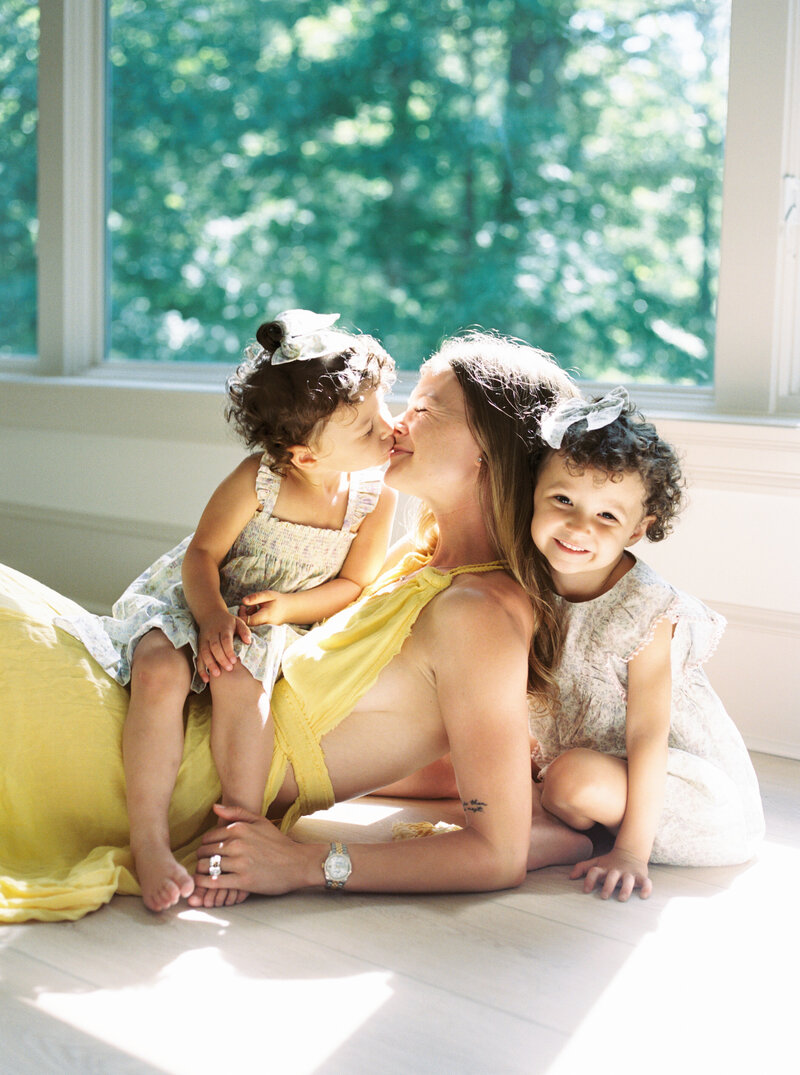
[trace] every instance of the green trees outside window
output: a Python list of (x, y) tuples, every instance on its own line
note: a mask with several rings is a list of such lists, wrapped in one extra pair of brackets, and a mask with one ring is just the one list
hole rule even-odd
[[(112, 358), (234, 362), (262, 318), (294, 304), (341, 313), (346, 324), (379, 335), (405, 368), (416, 367), (445, 336), (470, 325), (493, 327), (535, 342), (583, 377), (703, 385), (712, 381), (727, 65), (728, 0), (409, 0), (295, 0), (160, 0), (109, 0), (109, 351)], [(35, 299), (14, 291), (13, 304), (20, 317), (29, 316)], [(0, 0), (0, 12), (15, 12), (18, 25), (28, 4)], [(0, 206), (0, 229), (10, 228), (7, 206)], [(0, 289), (22, 288), (12, 272)], [(0, 109), (0, 138), (11, 122)]]
[(34, 354), (36, 350), (36, 240), (37, 230), (36, 185), (37, 153), (36, 138), (37, 114), (38, 8), (27, 0), (0, 0), (0, 172), (0, 353)]

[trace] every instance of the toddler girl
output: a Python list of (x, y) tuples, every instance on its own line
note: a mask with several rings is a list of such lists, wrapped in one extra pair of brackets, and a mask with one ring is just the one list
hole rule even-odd
[(393, 427), (383, 396), (394, 376), (394, 362), (374, 339), (331, 329), (338, 317), (294, 309), (261, 326), (244, 362), (228, 382), (228, 416), (256, 454), (247, 458), (219, 485), (202, 514), (196, 532), (149, 567), (115, 603), (111, 617), (87, 617), (58, 623), (81, 640), (104, 668), (122, 684), (130, 682), (131, 702), (122, 737), (131, 845), (145, 905), (161, 911), (191, 893), (194, 881), (171, 854), (167, 811), (183, 751), (183, 706), (189, 691), (200, 692), (209, 683), (212, 703), (211, 749), (220, 777), (223, 802), (260, 813), (271, 747), (267, 723), (270, 696), (285, 645), (297, 635), (290, 625), (307, 625), (328, 617), (354, 600), (383, 566), (395, 507), (395, 492), (383, 488), (379, 466), (387, 462), (393, 443)]
[(726, 621), (699, 601), (675, 589), (627, 550), (642, 537), (662, 541), (682, 503), (682, 481), (676, 453), (629, 403), (621, 387), (595, 403), (570, 399), (545, 416), (540, 427), (547, 449), (538, 467), (531, 532), (535, 546), (545, 559), (557, 610), (563, 618), (565, 636), (555, 675), (559, 696), (553, 711), (545, 712), (532, 701), (531, 730), (537, 744), (533, 758), (540, 768), (542, 806), (575, 829), (587, 830), (598, 822), (616, 835), (612, 851), (575, 865), (571, 877), (585, 877), (585, 892), (600, 884), (605, 899), (620, 885), (619, 899), (626, 900), (636, 887), (644, 898), (652, 891), (647, 862), (710, 866), (739, 863), (751, 857), (763, 831), (763, 816), (756, 777), (744, 743), (701, 667), (718, 643)]

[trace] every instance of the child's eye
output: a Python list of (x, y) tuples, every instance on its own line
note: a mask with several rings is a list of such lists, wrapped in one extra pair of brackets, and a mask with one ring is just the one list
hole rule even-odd
[(600, 517), (608, 520), (616, 522), (617, 520), (615, 516), (610, 512), (600, 512)]
[(555, 501), (560, 504), (567, 505), (571, 505), (571, 501), (567, 496), (560, 494), (554, 496)]
[(369, 427), (363, 435), (363, 438), (366, 439), (370, 437), (374, 431), (374, 423), (371, 423)]

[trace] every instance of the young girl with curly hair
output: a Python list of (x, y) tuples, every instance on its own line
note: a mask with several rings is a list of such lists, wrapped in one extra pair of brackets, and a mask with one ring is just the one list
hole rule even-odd
[(647, 862), (710, 866), (740, 863), (751, 857), (763, 832), (763, 815), (756, 777), (744, 743), (702, 669), (724, 630), (725, 620), (696, 599), (678, 591), (627, 550), (642, 538), (662, 541), (682, 503), (682, 477), (676, 453), (629, 403), (624, 388), (592, 403), (571, 399), (554, 408), (541, 422), (541, 436), (550, 449), (538, 463), (531, 534), (551, 584), (555, 610), (563, 619), (564, 638), (554, 671), (559, 695), (555, 706), (531, 705), (531, 724), (542, 804), (546, 810), (579, 831), (601, 824), (616, 837), (611, 852), (577, 863), (570, 876), (583, 878), (587, 893), (599, 885), (605, 899), (619, 886), (619, 898), (625, 901), (636, 887), (645, 898), (652, 889)]
[(245, 459), (214, 492), (200, 519), (197, 530), (140, 575), (115, 603), (111, 617), (86, 616), (57, 623), (81, 640), (103, 668), (121, 684), (130, 683), (131, 700), (122, 738), (132, 853), (146, 906), (161, 911), (193, 892), (193, 879), (170, 851), (168, 812), (183, 749), (183, 714), (186, 697), (209, 686), (212, 700), (211, 749), (221, 782), (222, 802), (260, 813), (269, 759), (263, 744), (270, 697), (286, 644), (298, 636), (294, 625), (311, 625), (346, 607), (379, 572), (386, 554), (397, 494), (384, 488), (379, 467), (387, 462), (394, 442), (392, 422), (383, 398), (394, 377), (394, 361), (373, 338), (332, 329), (338, 317), (291, 309), (257, 329), (257, 344), (246, 348), (246, 359), (228, 382), (228, 416), (254, 454)]

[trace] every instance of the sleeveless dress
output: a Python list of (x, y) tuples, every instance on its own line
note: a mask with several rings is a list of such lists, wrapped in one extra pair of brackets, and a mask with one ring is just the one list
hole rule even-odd
[(281, 677), (277, 683), (270, 702), (275, 731), (272, 765), (268, 775), (262, 811), (265, 815), (280, 790), (289, 763), (292, 767), (300, 794), (281, 820), (281, 831), (287, 831), (299, 817), (332, 806), (335, 800), (320, 740), (350, 714), (357, 701), (373, 686), (382, 670), (398, 654), (420, 613), (432, 598), (450, 586), (454, 578), (464, 573), (480, 573), (504, 569), (501, 562), (466, 565), (443, 571), (427, 563), (428, 557), (411, 553), (364, 591), (361, 597), (293, 644), (285, 653)]
[[(272, 589), (287, 593), (312, 588), (338, 576), (362, 519), (374, 509), (381, 491), (381, 472), (375, 468), (352, 474), (345, 516), (341, 530), (325, 529), (289, 522), (273, 516), (282, 478), (270, 469), (268, 455), (263, 455), (255, 481), (259, 509), (241, 532), (220, 566), (220, 590), (228, 610), (237, 615), (242, 598), (259, 590)], [(123, 685), (129, 683), (135, 646), (150, 629), (159, 628), (177, 649), (189, 644), (196, 658), (198, 650), (197, 625), (185, 599), (181, 575), (184, 556), (191, 539), (191, 534), (144, 571), (115, 602), (110, 617), (90, 615), (58, 619), (55, 624), (77, 637), (107, 672)], [(245, 646), (237, 636), (233, 646), (244, 667), (270, 691), (279, 673), (282, 651), (303, 631), (303, 627), (267, 624), (251, 628), (252, 642)], [(206, 686), (194, 668), (191, 690), (199, 694)]]
[[(55, 619), (80, 617), (77, 604), (18, 572), (0, 565), (0, 739), (3, 761), (0, 771), (0, 922), (77, 919), (107, 903), (115, 893), (140, 895), (130, 850), (121, 741), (129, 692), (97, 663), (79, 640), (54, 626)], [(287, 763), (296, 766), (301, 795), (282, 822), (285, 830), (297, 816), (332, 802), (332, 791), (319, 744), (320, 735), (343, 720), (400, 649), (424, 607), (462, 572), (499, 569), (502, 564), (476, 565), (443, 573), (413, 554), (381, 578), (352, 605), (302, 637), (287, 653), (289, 677), (281, 693), (275, 753), (265, 801), (279, 789)], [(177, 859), (191, 871), (202, 834), (218, 822), (211, 809), (221, 791), (209, 744), (211, 709), (209, 692), (188, 697), (183, 756), (169, 810), (171, 846)]]
[(648, 644), (658, 623), (665, 619), (675, 625), (671, 647), (672, 700), (664, 803), (650, 862), (695, 866), (733, 865), (751, 859), (765, 829), (757, 779), (744, 742), (701, 667), (716, 648), (725, 626), (725, 619), (694, 598), (674, 588), (639, 559), (611, 590), (591, 601), (572, 603), (554, 595), (555, 602), (566, 623), (566, 642), (557, 674), (560, 697), (555, 713), (541, 713), (531, 704), (531, 731), (538, 744), (533, 757), (545, 772), (547, 765), (568, 749), (582, 747), (625, 758), (625, 741), (628, 663)]

